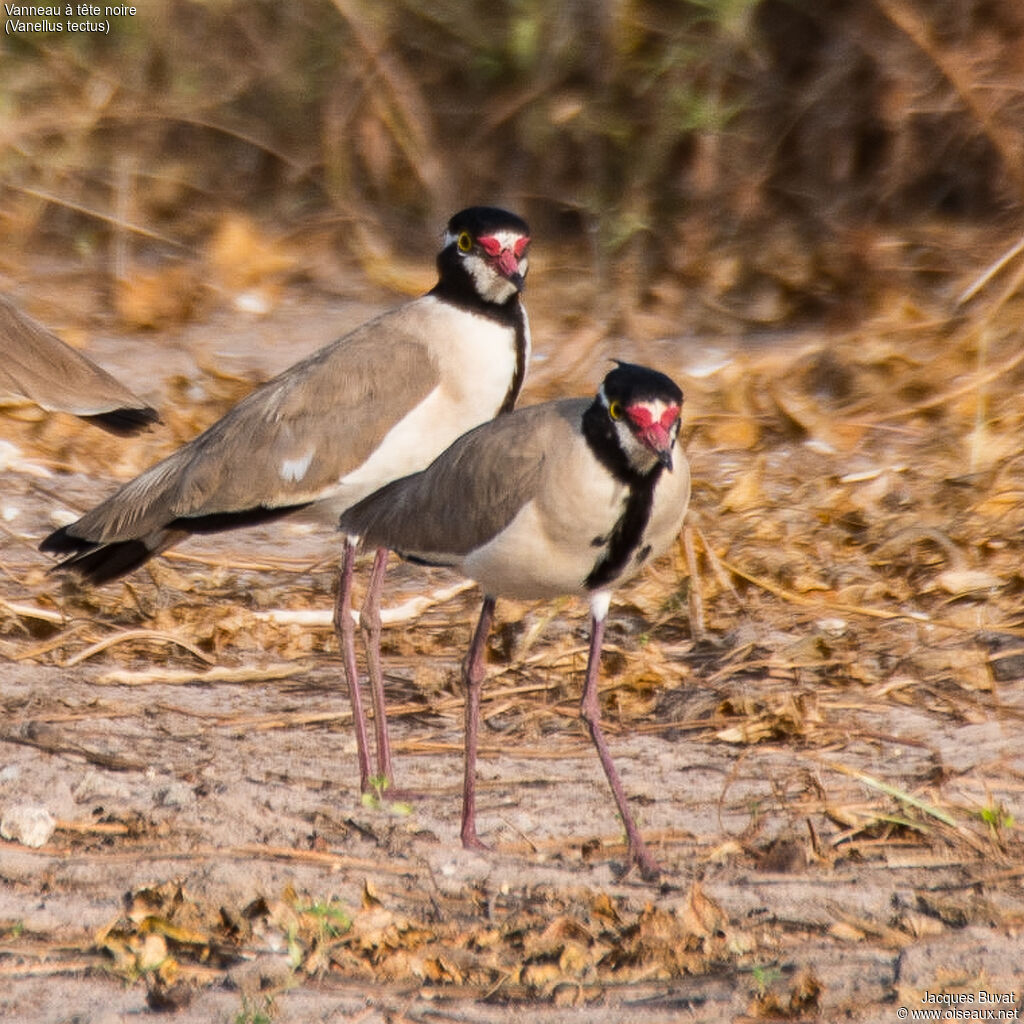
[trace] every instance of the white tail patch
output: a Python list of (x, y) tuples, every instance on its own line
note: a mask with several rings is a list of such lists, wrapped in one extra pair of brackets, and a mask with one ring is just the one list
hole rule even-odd
[(295, 458), (287, 458), (281, 461), (280, 475), (286, 482), (299, 482), (304, 478), (311, 464), (315, 450), (311, 449), (302, 456)]

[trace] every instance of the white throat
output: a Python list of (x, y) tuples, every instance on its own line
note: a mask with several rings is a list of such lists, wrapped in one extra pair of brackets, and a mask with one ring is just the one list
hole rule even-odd
[[(518, 290), (514, 284), (494, 268), (486, 258), (475, 251), (467, 254), (460, 254), (464, 265), (473, 280), (477, 293), (486, 301), (500, 305), (508, 301)], [(523, 235), (513, 230), (506, 229), (493, 232), (491, 236), (500, 243), (503, 250), (512, 248)], [(445, 234), (444, 246), (456, 244), (458, 236), (449, 231)], [(525, 278), (528, 268), (528, 257), (523, 257), (519, 263), (519, 273)]]

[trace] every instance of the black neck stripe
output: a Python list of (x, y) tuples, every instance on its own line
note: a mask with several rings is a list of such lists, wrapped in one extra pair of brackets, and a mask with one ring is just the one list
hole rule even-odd
[(514, 293), (502, 304), (486, 301), (478, 292), (474, 281), (454, 252), (454, 246), (449, 246), (440, 252), (437, 259), (439, 280), (429, 294), (460, 309), (486, 317), (502, 325), (510, 327), (515, 331), (515, 344), (516, 366), (506, 394), (498, 410), (498, 414), (511, 411), (515, 406), (525, 378), (527, 352), (526, 315), (518, 292)]
[(616, 580), (626, 568), (632, 555), (639, 548), (651, 514), (656, 486), (664, 467), (659, 463), (646, 473), (638, 472), (631, 464), (621, 446), (614, 428), (602, 403), (596, 399), (583, 416), (583, 432), (588, 445), (598, 460), (616, 480), (627, 486), (627, 496), (622, 513), (609, 534), (605, 551), (597, 561), (584, 581), (584, 586), (591, 590), (597, 590)]
[(517, 301), (518, 311), (515, 327), (515, 341), (516, 363), (514, 372), (504, 399), (498, 411), (498, 415), (509, 412), (515, 408), (525, 377), (527, 356), (526, 313), (521, 303)]

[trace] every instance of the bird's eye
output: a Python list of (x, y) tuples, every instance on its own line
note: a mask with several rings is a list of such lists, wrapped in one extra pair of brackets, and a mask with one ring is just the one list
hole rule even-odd
[(616, 401), (612, 401), (609, 406), (609, 415), (614, 420), (620, 419), (622, 415), (622, 407), (620, 402)]
[(472, 249), (473, 245), (471, 234), (463, 230), (458, 237), (457, 241), (457, 245), (460, 252), (467, 253)]

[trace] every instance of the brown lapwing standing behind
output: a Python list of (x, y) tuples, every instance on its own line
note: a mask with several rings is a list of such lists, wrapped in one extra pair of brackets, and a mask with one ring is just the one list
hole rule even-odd
[(340, 524), (350, 543), (385, 546), (414, 561), (452, 567), (480, 583), (486, 599), (462, 669), (465, 686), (465, 770), (461, 836), (465, 847), (480, 847), (475, 820), (475, 768), (480, 692), (484, 674), (484, 649), (498, 596), (533, 600), (571, 593), (590, 597), (591, 637), (581, 708), (626, 830), (630, 858), (647, 878), (659, 872), (633, 819), (601, 727), (597, 682), (603, 633), (612, 589), (669, 546), (679, 533), (689, 500), (690, 474), (679, 440), (682, 392), (670, 378), (652, 369), (621, 362), (605, 378), (596, 398), (561, 400), (525, 408), (476, 428), (454, 443), (425, 470), (389, 484), (342, 514)]
[(24, 396), (45, 410), (67, 412), (92, 422), (115, 435), (128, 436), (159, 420), (158, 413), (106, 371), (65, 343), (40, 324), (20, 311), (6, 297), (0, 296), (0, 391)]
[[(528, 267), (529, 230), (525, 222), (514, 214), (493, 207), (471, 207), (450, 218), (437, 261), (439, 280), (430, 292), (371, 321), (301, 361), (256, 390), (202, 434), (124, 486), (77, 521), (49, 535), (40, 549), (70, 556), (57, 567), (74, 569), (97, 584), (122, 576), (188, 536), (266, 522), (307, 507), (335, 525), (341, 512), (388, 482), (423, 468), (466, 430), (514, 407), (525, 376), (530, 347), (528, 320), (520, 297)], [(361, 618), (374, 705), (378, 773), (389, 786), (393, 781), (379, 653), (380, 630), (379, 599), (388, 553), (381, 547), (376, 554)], [(366, 730), (354, 653), (354, 625), (349, 607), (356, 547), (345, 545), (333, 620), (342, 648), (356, 731), (361, 788), (371, 787)]]

